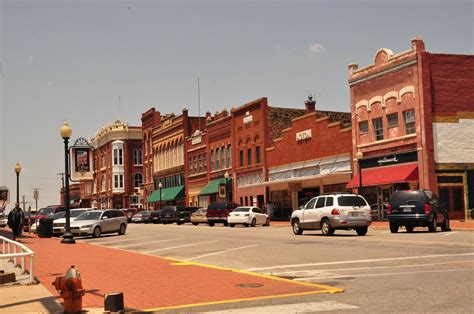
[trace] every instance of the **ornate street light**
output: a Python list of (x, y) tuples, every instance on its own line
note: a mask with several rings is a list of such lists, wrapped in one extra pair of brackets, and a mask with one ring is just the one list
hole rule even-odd
[(359, 195), (363, 195), (362, 174), (361, 165), (361, 161), (363, 158), (363, 153), (360, 151), (358, 151), (355, 156), (358, 162), (359, 178)]
[(60, 134), (64, 141), (65, 163), (65, 191), (63, 191), (65, 194), (66, 220), (65, 231), (61, 243), (70, 244), (75, 244), (74, 238), (70, 228), (70, 208), (69, 181), (70, 177), (69, 170), (69, 149), (68, 142), (72, 134), (72, 130), (68, 124), (66, 120), (63, 125), (60, 129)]
[(226, 169), (224, 176), (225, 180), (226, 192), (226, 202), (229, 202), (229, 195), (228, 184), (229, 174), (227, 170)]
[(161, 191), (163, 187), (163, 183), (162, 185), (161, 180), (158, 185), (159, 191), (159, 209), (161, 209)]
[(19, 175), (22, 169), (18, 161), (14, 169), (15, 171), (17, 180), (16, 181), (16, 190), (17, 188), (16, 203), (20, 204), (19, 203)]

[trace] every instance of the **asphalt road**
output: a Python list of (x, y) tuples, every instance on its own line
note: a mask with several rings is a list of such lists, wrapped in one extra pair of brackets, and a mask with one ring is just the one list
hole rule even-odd
[(275, 275), (298, 280), (318, 283), (343, 288), (345, 292), (337, 294), (326, 294), (216, 305), (186, 309), (181, 312), (208, 312), (212, 311), (234, 313), (236, 308), (241, 313), (277, 313), (334, 311), (341, 312), (364, 312), (473, 313), (474, 303), (474, 232), (462, 231), (429, 233), (423, 229), (415, 229), (414, 233), (401, 232), (393, 234), (383, 229), (370, 229), (366, 236), (357, 236), (354, 231), (337, 231), (334, 237), (323, 237), (319, 231), (307, 232), (300, 236), (295, 236), (289, 227), (281, 226), (247, 228), (241, 227), (229, 228), (218, 224), (214, 227), (186, 225), (129, 224), (126, 236), (104, 236), (98, 239), (85, 238), (80, 241), (153, 255)]

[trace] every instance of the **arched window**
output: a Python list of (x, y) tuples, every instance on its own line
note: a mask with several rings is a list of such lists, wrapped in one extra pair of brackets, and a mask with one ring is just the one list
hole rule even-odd
[(143, 182), (143, 177), (141, 173), (136, 173), (134, 177), (134, 186), (135, 188), (139, 188), (140, 186)]
[(107, 176), (103, 175), (101, 181), (102, 179), (101, 184), (101, 191), (106, 191), (106, 177)]

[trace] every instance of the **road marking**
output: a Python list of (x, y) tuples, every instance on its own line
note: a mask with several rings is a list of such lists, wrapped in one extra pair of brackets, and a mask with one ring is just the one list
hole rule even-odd
[(332, 262), (314, 263), (298, 264), (286, 265), (282, 265), (269, 267), (253, 268), (247, 269), (247, 271), (257, 271), (277, 269), (291, 268), (295, 268), (311, 266), (335, 265), (344, 264), (363, 263), (374, 262), (393, 261), (397, 260), (420, 259), (427, 258), (446, 257), (469, 256), (473, 256), (474, 253), (465, 253), (463, 254), (450, 254), (428, 255), (420, 256), (398, 257), (389, 258), (373, 259), (356, 260), (340, 261)]
[(451, 231), (453, 232), (445, 232), (445, 233), (441, 235), (446, 236), (448, 236), (458, 232), (454, 231)]
[(253, 244), (255, 245), (251, 245), (235, 248), (226, 250), (202, 255), (199, 256), (186, 259), (183, 261), (189, 261), (205, 257), (216, 255), (232, 251), (237, 250), (243, 249), (256, 246), (260, 245), (258, 244)]
[(115, 238), (110, 241), (89, 241), (80, 241), (85, 243), (102, 244), (120, 242), (126, 242), (140, 239), (151, 238), (155, 238), (159, 235), (154, 235), (152, 236), (148, 236), (131, 238), (127, 237), (126, 239), (120, 240), (116, 240), (116, 238)]
[[(352, 277), (369, 277), (386, 276), (397, 275), (408, 274), (429, 273), (453, 272), (466, 271), (474, 271), (474, 268), (467, 268), (463, 269), (438, 270), (416, 271), (406, 272), (382, 273), (374, 274), (367, 274), (353, 275), (349, 275)], [(325, 276), (324, 279), (334, 279), (344, 277), (346, 276), (336, 275), (338, 276)], [(311, 278), (304, 278), (304, 280), (317, 279), (319, 279), (318, 277), (315, 277)], [(299, 281), (303, 280), (302, 278), (296, 278), (295, 281)]]
[(303, 303), (295, 304), (289, 304), (268, 306), (247, 308), (227, 310), (207, 312), (203, 312), (208, 314), (217, 313), (239, 313), (243, 314), (247, 313), (251, 314), (256, 313), (280, 314), (293, 313), (312, 313), (310, 312), (329, 311), (356, 309), (360, 307), (352, 305), (337, 302), (333, 301), (326, 301), (324, 302)]
[[(423, 267), (452, 264), (467, 263), (474, 263), (474, 260), (468, 260), (466, 261), (441, 262), (439, 263), (419, 264), (401, 265), (397, 265), (369, 267), (348, 268), (330, 269), (321, 269), (317, 270), (317, 273), (325, 272), (340, 271), (346, 271), (363, 270), (382, 269), (391, 268), (389, 269), (398, 268)], [(301, 271), (292, 271), (276, 273), (271, 273), (272, 275), (277, 276), (285, 275), (289, 274), (308, 273), (314, 272), (311, 270), (303, 270)]]
[(172, 247), (162, 248), (154, 250), (142, 252), (145, 254), (148, 254), (154, 252), (166, 250), (178, 248), (192, 246), (204, 244), (209, 243), (219, 242), (216, 240), (213, 241), (209, 241), (196, 243), (184, 245), (176, 246)]
[(116, 248), (120, 248), (136, 246), (147, 244), (157, 243), (164, 242), (174, 241), (186, 239), (184, 238), (177, 238), (175, 239), (170, 239), (155, 241), (145, 242), (129, 244), (126, 245), (114, 246)]

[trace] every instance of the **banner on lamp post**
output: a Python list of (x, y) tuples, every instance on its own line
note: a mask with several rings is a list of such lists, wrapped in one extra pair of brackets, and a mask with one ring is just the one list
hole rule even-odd
[(93, 157), (92, 148), (87, 140), (83, 138), (78, 138), (75, 142), (73, 146), (71, 146), (71, 180), (76, 181), (93, 180)]

